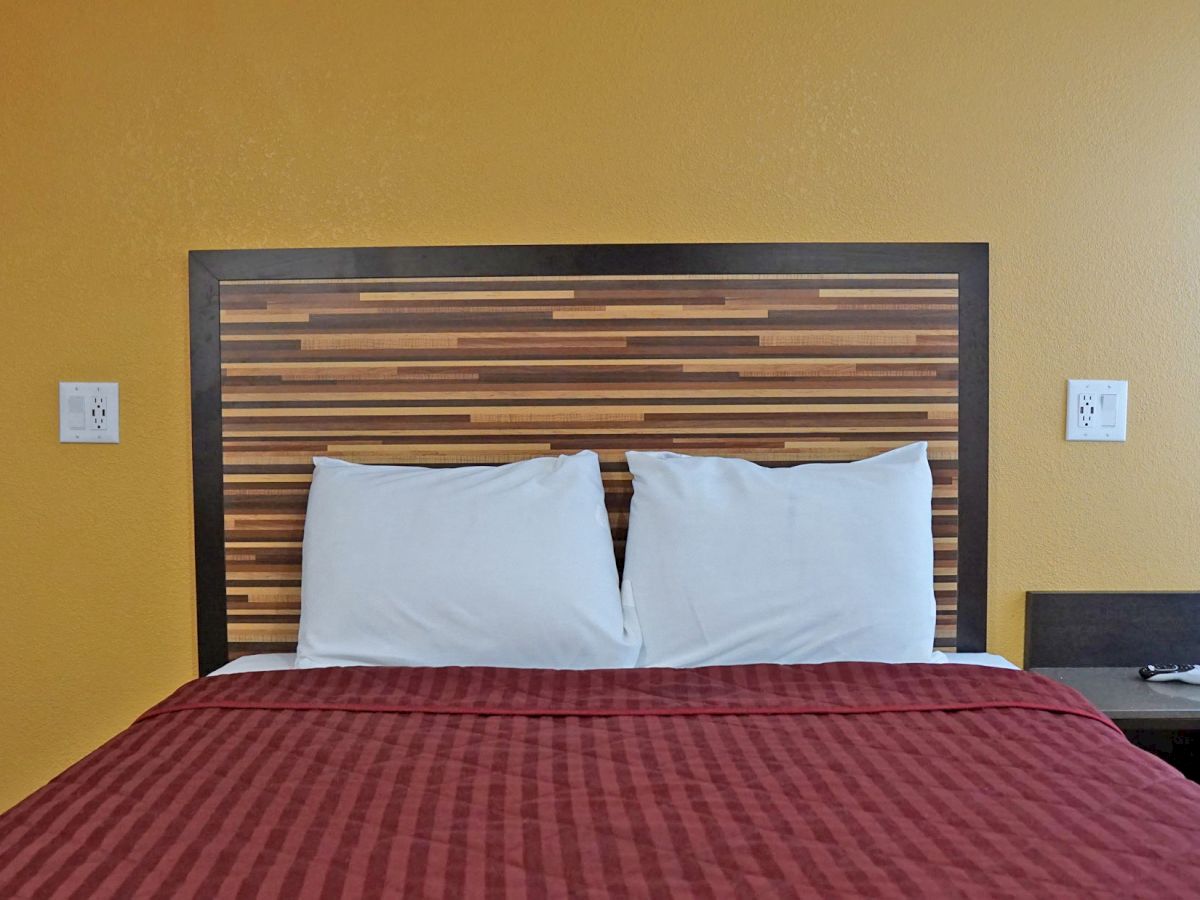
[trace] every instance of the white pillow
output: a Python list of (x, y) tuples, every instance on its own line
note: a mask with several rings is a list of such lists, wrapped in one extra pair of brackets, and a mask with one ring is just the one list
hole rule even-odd
[(638, 641), (625, 635), (612, 541), (597, 456), (588, 450), (575, 455), (534, 459), (497, 467), (430, 468), (358, 465), (317, 457), (305, 526), (298, 668), (340, 665), (477, 666), (579, 669), (629, 667), (637, 660)]
[(930, 662), (937, 614), (933, 590), (932, 479), (923, 442), (857, 462), (766, 468), (744, 460), (686, 456), (665, 452), (628, 452), (634, 487), (622, 589), (624, 602), (636, 610), (644, 643), (638, 665), (677, 667), (753, 663), (813, 663), (838, 660)]

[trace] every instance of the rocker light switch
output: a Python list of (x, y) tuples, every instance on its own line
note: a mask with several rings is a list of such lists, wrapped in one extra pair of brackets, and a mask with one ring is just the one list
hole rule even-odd
[(86, 406), (85, 399), (82, 394), (72, 394), (67, 397), (67, 427), (72, 432), (82, 432), (85, 427)]
[(119, 443), (119, 392), (117, 383), (81, 383), (59, 382), (60, 415), (60, 443)]
[(1116, 428), (1118, 423), (1118, 412), (1119, 408), (1118, 395), (1114, 393), (1103, 393), (1100, 399), (1100, 426), (1103, 428)]

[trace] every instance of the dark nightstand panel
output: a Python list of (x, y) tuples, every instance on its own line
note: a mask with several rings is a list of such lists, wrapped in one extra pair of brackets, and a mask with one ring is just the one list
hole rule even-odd
[(1139, 592), (1117, 593), (1069, 592), (1028, 592), (1027, 597), (1025, 667), (1141, 666), (1151, 663), (1200, 663), (1200, 592)]
[(1123, 728), (1128, 739), (1136, 746), (1162, 759), (1180, 771), (1192, 781), (1200, 782), (1200, 731), (1190, 730)]

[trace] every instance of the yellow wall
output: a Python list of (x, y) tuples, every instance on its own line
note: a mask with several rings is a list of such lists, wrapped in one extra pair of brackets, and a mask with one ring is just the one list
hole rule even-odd
[[(194, 672), (185, 252), (192, 248), (522, 242), (983, 240), (991, 242), (993, 342), (991, 647), (1014, 658), (1021, 656), (1023, 593), (1028, 588), (1195, 588), (1200, 580), (1200, 406), (1192, 402), (1200, 372), (1200, 3), (1183, 2), (798, 2), (272, 2), (257, 0), (96, 3), (0, 0), (0, 346), (4, 435), (0, 454), (0, 810), (111, 735)], [(1131, 379), (1130, 441), (1121, 447), (1063, 442), (1064, 379), (1072, 375)], [(120, 381), (123, 442), (118, 446), (59, 446), (55, 392), (58, 379)]]

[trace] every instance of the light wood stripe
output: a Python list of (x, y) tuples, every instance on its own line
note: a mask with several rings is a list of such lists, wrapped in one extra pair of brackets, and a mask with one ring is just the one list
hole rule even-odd
[(565, 291), (528, 289), (523, 290), (427, 291), (389, 292), (375, 292), (359, 293), (358, 298), (359, 302), (372, 302), (443, 300), (466, 301), (491, 300), (572, 300), (576, 293), (570, 289)]
[(889, 288), (853, 289), (820, 288), (820, 297), (839, 297), (843, 298), (858, 297), (935, 297), (957, 298), (958, 294), (957, 288), (916, 288), (890, 287)]
[(613, 305), (590, 310), (580, 310), (570, 309), (553, 312), (553, 319), (674, 319), (706, 319), (729, 318), (744, 319), (767, 318), (769, 311), (765, 309), (743, 308), (698, 308), (690, 309), (681, 305), (673, 306), (626, 306)]

